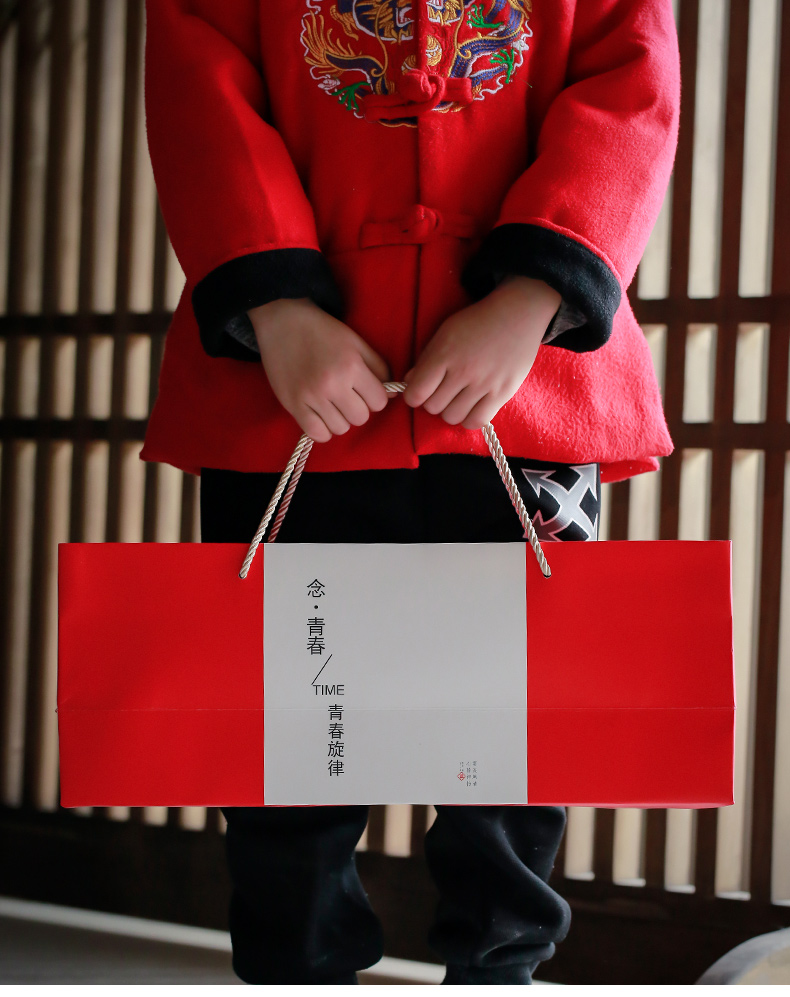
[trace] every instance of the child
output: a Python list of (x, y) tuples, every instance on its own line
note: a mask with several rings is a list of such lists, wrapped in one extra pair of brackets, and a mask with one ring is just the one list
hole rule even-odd
[[(149, 144), (164, 219), (188, 280), (167, 337), (157, 396), (141, 456), (200, 474), (203, 541), (249, 541), (302, 430), (316, 441), (279, 535), (281, 541), (523, 541), (522, 531), (479, 428), (492, 420), (531, 513), (542, 511), (544, 537), (594, 540), (601, 480), (613, 481), (653, 469), (672, 448), (646, 343), (625, 295), (663, 200), (678, 138), (679, 66), (671, 0), (272, 0), (156, 0), (147, 4), (146, 103)], [(247, 982), (351, 982), (381, 955), (380, 929), (357, 878), (352, 855), (366, 820), (366, 807), (226, 809), (228, 858), (234, 887), (230, 916), (235, 971)], [(430, 941), (448, 965), (445, 983), (525, 983), (569, 930), (569, 905), (546, 884), (564, 830), (564, 808), (442, 807), (426, 839), (426, 858), (442, 897)], [(387, 397), (382, 381), (406, 380), (404, 398)]]

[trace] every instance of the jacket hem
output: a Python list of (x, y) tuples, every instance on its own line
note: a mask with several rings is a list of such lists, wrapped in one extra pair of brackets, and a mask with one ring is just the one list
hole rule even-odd
[[(542, 454), (539, 459), (543, 461), (556, 460), (557, 463), (596, 463), (600, 465), (602, 483), (612, 483), (622, 481), (641, 474), (659, 470), (660, 466), (659, 460), (653, 456), (623, 460), (589, 459), (570, 459), (565, 455), (563, 460)], [(179, 457), (157, 451), (144, 445), (138, 456), (141, 461), (168, 464), (184, 472), (200, 477), (202, 467), (220, 466), (209, 457), (191, 463), (187, 458)], [(310, 468), (315, 473), (344, 470), (411, 469), (419, 467), (419, 457), (437, 454), (464, 454), (491, 458), (490, 452), (464, 450), (432, 451), (414, 454), (414, 460), (407, 463), (401, 462), (394, 464), (386, 459), (375, 466), (344, 468)], [(220, 461), (224, 470), (235, 470), (247, 473), (260, 473), (262, 469), (251, 467), (224, 467), (224, 463)], [(263, 469), (264, 473), (282, 473), (283, 467)], [(510, 457), (527, 459), (528, 455), (506, 454)]]

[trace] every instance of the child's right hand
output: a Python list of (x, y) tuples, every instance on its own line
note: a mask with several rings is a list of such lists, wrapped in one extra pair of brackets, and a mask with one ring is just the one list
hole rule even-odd
[(353, 425), (363, 425), (373, 412), (382, 411), (390, 397), (381, 383), (391, 378), (388, 365), (356, 332), (321, 308), (309, 298), (281, 298), (249, 310), (264, 369), (274, 394), (307, 435), (317, 442), (328, 442), (333, 435), (342, 435)]

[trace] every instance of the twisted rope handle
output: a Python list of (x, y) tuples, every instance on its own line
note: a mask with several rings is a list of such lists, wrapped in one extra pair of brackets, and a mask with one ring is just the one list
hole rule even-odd
[[(302, 434), (285, 468), (251, 543), (239, 573), (241, 579), (246, 578), (253, 558), (281, 496), (283, 500), (266, 542), (273, 542), (279, 530), (314, 441), (306, 434)], [(526, 509), (492, 424), (488, 422), (481, 428), (514, 507), (525, 530), (526, 535), (539, 563), (543, 575), (548, 578), (551, 572), (531, 520)], [(383, 386), (387, 392), (404, 392), (407, 386), (405, 382), (384, 382)]]

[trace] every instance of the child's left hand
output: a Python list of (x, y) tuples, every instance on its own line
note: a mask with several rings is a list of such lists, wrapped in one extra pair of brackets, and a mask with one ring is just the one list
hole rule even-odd
[(412, 407), (422, 406), (431, 414), (440, 414), (447, 423), (471, 430), (482, 428), (517, 391), (532, 368), (542, 338), (561, 302), (561, 295), (543, 281), (517, 275), (508, 275), (485, 297), (448, 317), (427, 344), (416, 363), (402, 378), (409, 384), (402, 397)]

